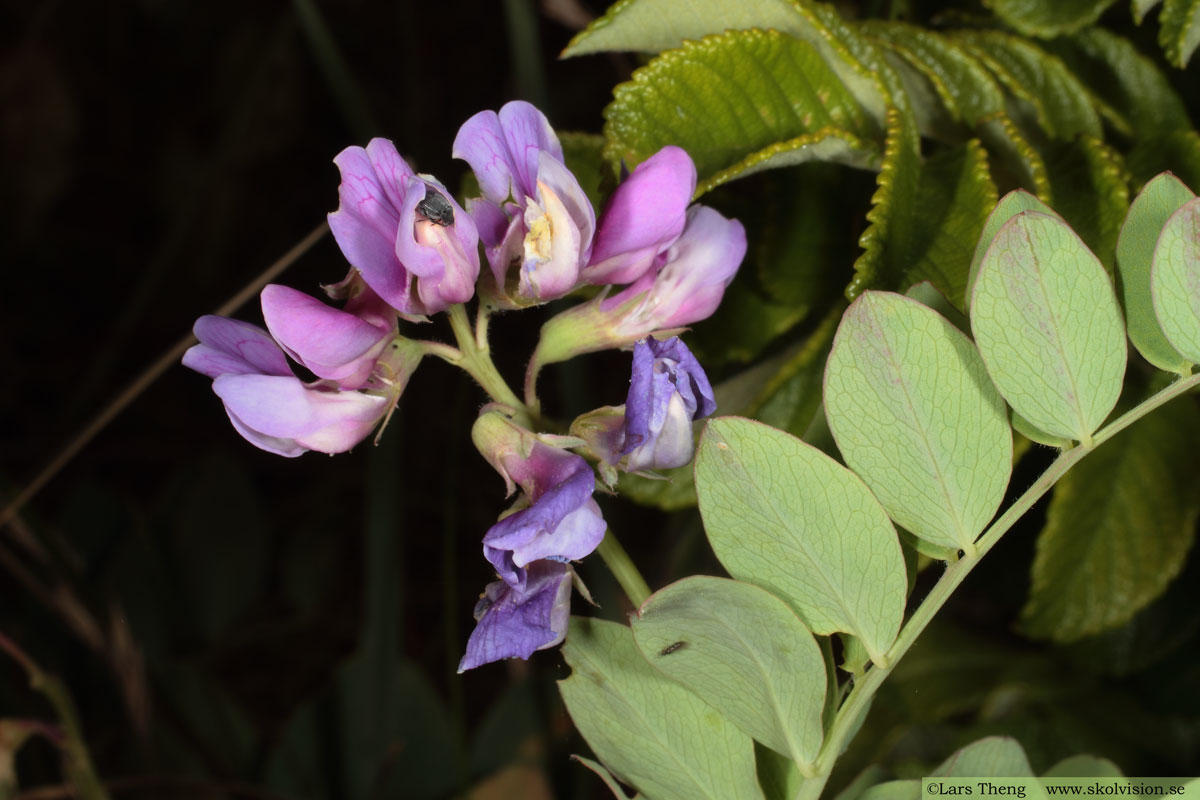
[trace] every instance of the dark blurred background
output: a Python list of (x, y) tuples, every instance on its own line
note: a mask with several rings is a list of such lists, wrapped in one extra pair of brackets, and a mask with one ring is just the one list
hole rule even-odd
[[(604, 797), (606, 790), (568, 755), (587, 752), (561, 707), (553, 682), (567, 673), (556, 651), (456, 675), (475, 600), (492, 576), (478, 542), (503, 506), (503, 484), (471, 448), (467, 431), (484, 396), (458, 372), (430, 358), (418, 370), (381, 445), (330, 458), (315, 454), (288, 461), (254, 449), (234, 433), (205, 377), (172, 367), (54, 478), (0, 538), (0, 632), (69, 689), (99, 773), (119, 797), (480, 798)], [(4, 4), (0, 14), (0, 246), (5, 273), (0, 358), (7, 376), (0, 402), (0, 486), (13, 495), (146, 366), (320, 223), (337, 204), (335, 154), (378, 134), (392, 139), (416, 168), (459, 186), (466, 166), (449, 158), (455, 131), (472, 113), (521, 97), (539, 104), (560, 131), (599, 132), (610, 92), (638, 62), (622, 56), (556, 60), (572, 33), (606, 5), (595, 0), (472, 2), (381, 0), (54, 2)], [(1026, 592), (1036, 518), (997, 549), (931, 634), (961, 645), (913, 653), (976, 653), (972, 662), (925, 665), (946, 696), (917, 696), (899, 672), (893, 696), (878, 699), (887, 738), (864, 736), (846, 769), (878, 757), (924, 764), (950, 751), (965, 728), (1013, 732), (1014, 709), (1047, 759), (1093, 745), (1085, 729), (1066, 741), (1046, 707), (1064, 708), (1061, 689), (1080, 707), (1126, 716), (1196, 707), (1196, 614), (1172, 623), (1171, 676), (1067, 680), (1089, 657), (1031, 646), (1009, 632)], [(672, 515), (605, 499), (605, 513), (655, 587), (690, 571), (716, 572), (694, 510)], [(547, 403), (566, 412), (623, 400), (627, 357), (609, 353), (547, 372)], [(826, 298), (845, 285), (874, 175), (817, 169), (755, 178), (719, 192), (714, 202), (752, 207), (765, 188), (807, 175), (850, 187), (842, 273), (821, 284)], [(1113, 751), (1132, 774), (1176, 774), (1196, 765), (1200, 710), (1168, 722), (1172, 751), (1131, 722)], [(55, 713), (14, 661), (0, 658), (0, 718), (55, 720)], [(501, 369), (516, 383), (543, 315), (530, 312), (496, 320), (492, 335)], [(308, 292), (344, 276), (347, 264), (327, 236), (277, 280)], [(22, 788), (62, 784), (59, 755), (40, 738), (21, 750), (16, 765)], [(598, 562), (580, 568), (607, 617), (621, 620), (628, 608)], [(1023, 489), (1049, 457), (1035, 453), (1013, 481)], [(256, 301), (234, 315), (260, 323)], [(54, 788), (24, 797), (70, 797)], [(714, 363), (717, 378), (735, 365)]]
[[(123, 790), (149, 796), (228, 796), (241, 783), (298, 797), (436, 796), (468, 787), (506, 764), (525, 761), (528, 797), (543, 784), (595, 780), (560, 754), (571, 730), (553, 695), (554, 655), (543, 665), (501, 664), (460, 677), (453, 674), (473, 623), (470, 609), (491, 575), (478, 541), (503, 505), (503, 483), (472, 450), (467, 433), (483, 395), (455, 370), (427, 359), (378, 450), (364, 444), (349, 455), (285, 460), (258, 451), (236, 436), (207, 380), (180, 367), (169, 369), (24, 508), (16, 525), (43, 544), (32, 553), (12, 537), (1, 540), (0, 631), (69, 685), (101, 775), (145, 778)], [(6, 3), (0, 13), (0, 251), (5, 269), (0, 360), (7, 367), (0, 475), (10, 497), (147, 365), (321, 222), (337, 204), (336, 153), (377, 135), (391, 138), (414, 166), (456, 187), (467, 168), (449, 157), (456, 128), (473, 113), (520, 97), (539, 103), (559, 130), (599, 131), (610, 88), (629, 74), (621, 59), (555, 60), (568, 38), (601, 4), (563, 2), (546, 14), (535, 1), (479, 2), (376, 0), (251, 2)], [(345, 275), (346, 263), (327, 236), (277, 280), (310, 292)], [(0, 717), (54, 718), (14, 662), (0, 660)], [(494, 327), (502, 368), (515, 380), (536, 334), (536, 320), (500, 319)], [(53, 748), (37, 740), (20, 751), (21, 787), (62, 782)], [(235, 316), (261, 322), (253, 300)], [(550, 718), (560, 720), (549, 745), (541, 731)], [(601, 402), (621, 402), (620, 385)], [(474, 735), (490, 719), (490, 740)]]

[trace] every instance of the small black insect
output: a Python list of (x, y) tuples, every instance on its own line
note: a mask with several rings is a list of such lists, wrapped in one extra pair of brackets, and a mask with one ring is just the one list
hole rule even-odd
[(685, 647), (687, 643), (684, 641), (678, 641), (664, 648), (660, 652), (660, 656), (667, 656)]
[(430, 221), (443, 227), (454, 225), (454, 211), (448, 200), (436, 190), (427, 186), (425, 198), (416, 204), (416, 211), (426, 217)]

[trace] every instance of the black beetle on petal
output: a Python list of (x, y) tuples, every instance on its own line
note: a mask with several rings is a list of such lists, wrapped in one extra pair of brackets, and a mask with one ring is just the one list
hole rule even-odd
[(438, 191), (427, 185), (425, 198), (416, 204), (416, 211), (432, 222), (443, 227), (454, 225), (454, 211), (448, 200)]

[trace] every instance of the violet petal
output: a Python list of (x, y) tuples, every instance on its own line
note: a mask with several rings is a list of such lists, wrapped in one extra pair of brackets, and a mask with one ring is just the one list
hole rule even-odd
[(502, 659), (515, 657), (526, 659), (537, 650), (555, 646), (565, 638), (568, 623), (571, 586), (571, 570), (567, 565), (551, 561), (542, 561), (528, 566), (529, 579), (524, 590), (517, 590), (501, 580), (489, 584), (477, 607), (477, 624), (468, 641), (465, 654), (458, 668), (460, 672)]

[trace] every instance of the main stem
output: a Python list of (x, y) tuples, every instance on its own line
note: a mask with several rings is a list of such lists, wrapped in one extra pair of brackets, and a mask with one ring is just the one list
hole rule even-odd
[(885, 655), (886, 666), (874, 665), (854, 686), (830, 728), (815, 764), (816, 776), (803, 782), (795, 800), (818, 800), (837, 759), (868, 709), (875, 694), (899, 661), (965, 578), (1011, 527), (1071, 468), (1098, 446), (1158, 407), (1200, 385), (1200, 373), (1177, 381), (1137, 406), (1094, 434), (1091, 448), (1080, 445), (1061, 453), (1032, 486), (999, 517), (975, 543), (975, 552), (966, 554), (948, 567), (941, 578), (911, 616)]
[(651, 593), (648, 585), (610, 528), (596, 550), (636, 610), (641, 607)]

